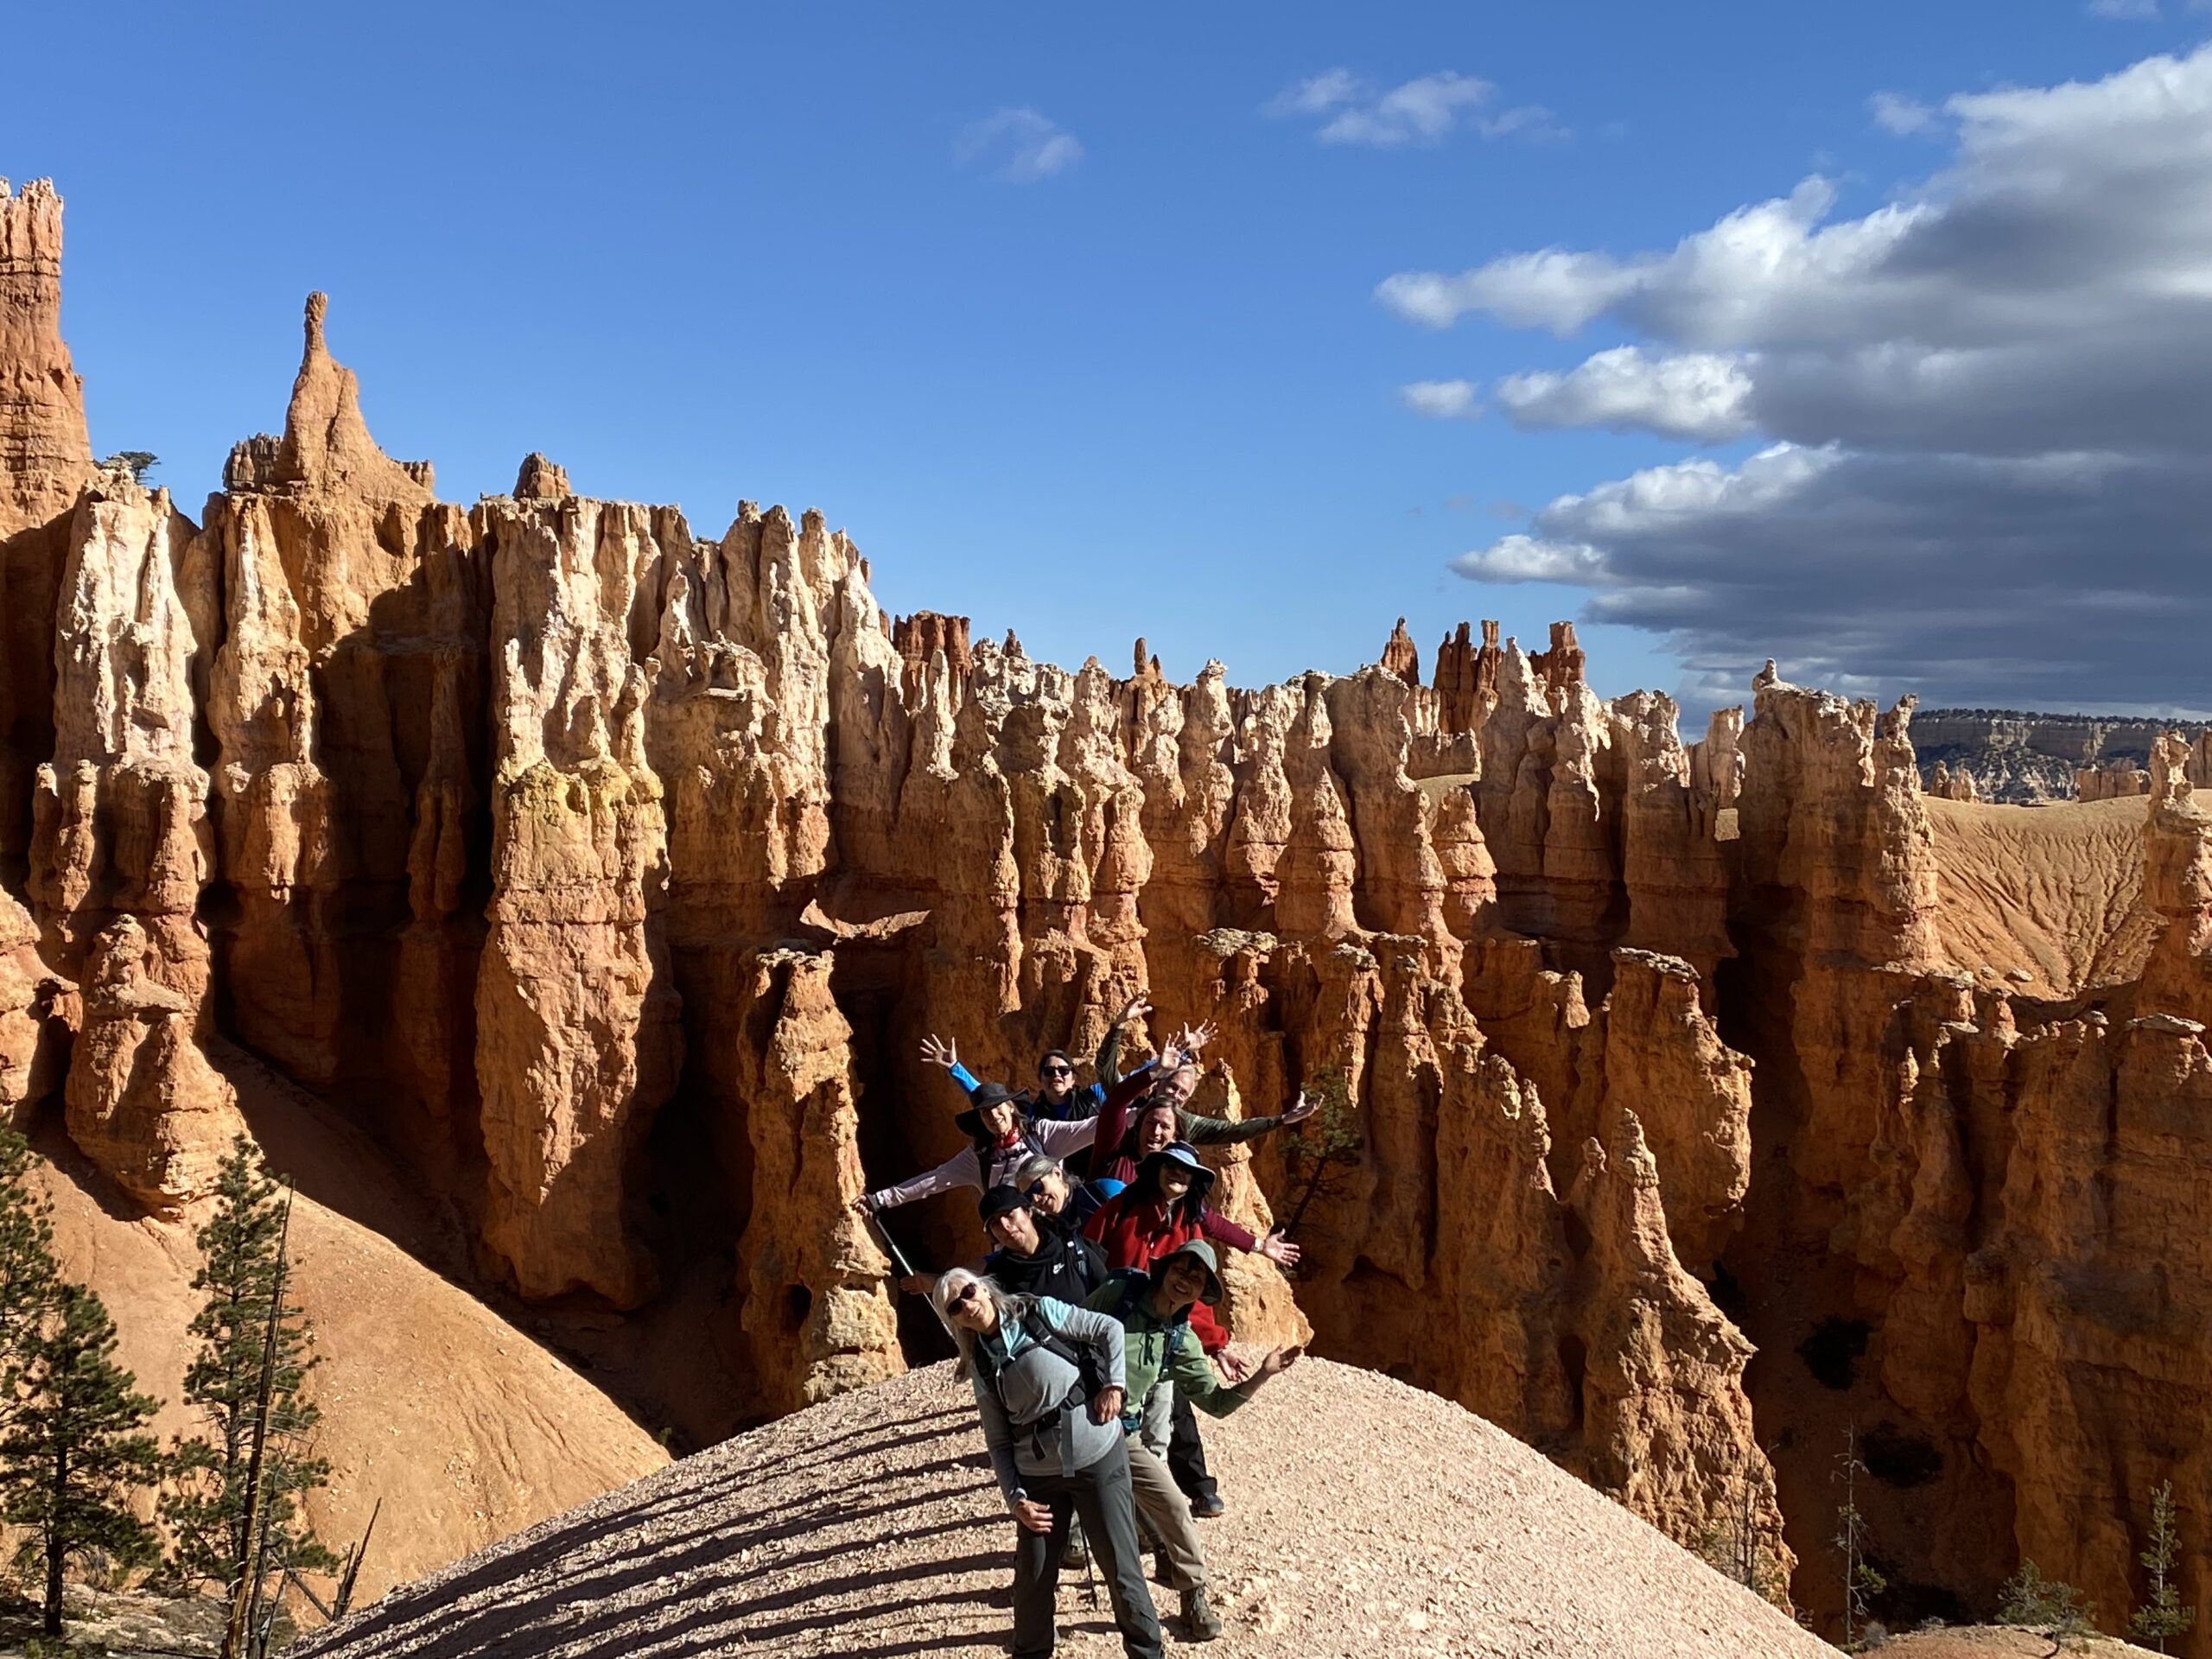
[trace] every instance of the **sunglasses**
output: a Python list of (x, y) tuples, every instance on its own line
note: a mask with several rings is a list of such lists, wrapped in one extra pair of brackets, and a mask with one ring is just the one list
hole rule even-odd
[(959, 1309), (978, 1297), (979, 1294), (978, 1287), (972, 1283), (964, 1287), (947, 1302), (948, 1311)]
[(1026, 1190), (1026, 1196), (1033, 1199), (1044, 1194), (1048, 1187), (1046, 1179), (1041, 1178), (1028, 1185)]
[(1073, 1076), (1073, 1070), (1071, 1066), (1063, 1063), (1052, 1063), (1040, 1068), (1042, 1074), (1051, 1076)]

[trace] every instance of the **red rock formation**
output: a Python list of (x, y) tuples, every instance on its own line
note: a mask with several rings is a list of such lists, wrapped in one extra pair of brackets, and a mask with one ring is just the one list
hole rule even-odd
[(565, 470), (541, 453), (534, 452), (524, 458), (518, 471), (517, 482), (512, 493), (519, 499), (560, 499), (574, 494)]
[(31, 774), (53, 752), (54, 608), (76, 497), (93, 473), (80, 385), (60, 331), (61, 201), (48, 181), (32, 181), (17, 195), (0, 179), (0, 879), (20, 885), (28, 853)]
[(2076, 768), (2074, 772), (2075, 798), (2085, 802), (2137, 797), (2152, 792), (2152, 776), (2132, 760), (2119, 760), (2107, 765)]
[(1571, 685), (1580, 684), (1584, 679), (1586, 655), (1575, 637), (1573, 624), (1569, 621), (1556, 621), (1549, 625), (1549, 649), (1534, 654), (1530, 661), (1536, 674), (1543, 681), (1555, 701)]
[(1420, 664), (1418, 647), (1406, 630), (1404, 617), (1401, 616), (1397, 620), (1378, 660), (1378, 665), (1413, 686), (1420, 683)]
[(676, 1086), (683, 1047), (678, 1009), (660, 918), (668, 849), (660, 785), (644, 753), (648, 677), (630, 649), (632, 613), (651, 618), (651, 586), (664, 552), (688, 548), (689, 536), (675, 516), (620, 504), (498, 502), (478, 508), (489, 552), (500, 667), (493, 674), (492, 900), (476, 992), (476, 1067), (488, 1179), (483, 1235), (526, 1295), (547, 1296), (588, 1286), (623, 1306), (645, 1300), (652, 1272), (634, 1243), (634, 1164), (653, 1113)]
[(1497, 699), (1498, 666), (1502, 659), (1498, 622), (1485, 620), (1482, 623), (1482, 642), (1478, 649), (1471, 641), (1469, 626), (1464, 622), (1440, 643), (1436, 658), (1433, 686), (1439, 700), (1440, 728), (1449, 733), (1472, 732), (1483, 724)]
[(1962, 770), (1955, 774), (1944, 762), (1939, 761), (1929, 775), (1924, 785), (1924, 793), (1936, 798), (1960, 801), (1973, 801), (1980, 798), (1975, 781), (1972, 772)]
[(26, 1108), (51, 1095), (65, 1074), (73, 1009), (74, 986), (48, 970), (37, 950), (38, 928), (29, 914), (13, 897), (0, 891), (0, 1120), (17, 1128), (25, 1128)]
[(2158, 739), (2152, 758), (2152, 791), (2145, 826), (2144, 903), (2164, 924), (2141, 982), (2141, 1004), (2145, 1011), (2212, 1024), (2212, 813), (2194, 804), (2186, 770), (2190, 752), (2181, 738), (2168, 733)]
[(910, 697), (918, 691), (925, 667), (939, 652), (944, 655), (957, 682), (963, 683), (973, 669), (974, 659), (969, 640), (969, 618), (925, 611), (892, 620), (891, 641), (906, 664), (906, 688)]

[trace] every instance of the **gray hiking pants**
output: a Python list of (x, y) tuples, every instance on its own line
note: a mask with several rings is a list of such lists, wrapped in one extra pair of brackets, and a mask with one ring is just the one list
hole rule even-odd
[(1163, 1659), (1161, 1631), (1145, 1580), (1138, 1543), (1128, 1454), (1120, 1440), (1087, 1468), (1061, 1476), (1023, 1475), (1023, 1485), (1031, 1498), (1051, 1508), (1054, 1526), (1048, 1535), (1018, 1527), (1014, 1590), (1014, 1659), (1048, 1659), (1055, 1649), (1055, 1591), (1071, 1516), (1080, 1515), (1089, 1544), (1105, 1575), (1127, 1659)]

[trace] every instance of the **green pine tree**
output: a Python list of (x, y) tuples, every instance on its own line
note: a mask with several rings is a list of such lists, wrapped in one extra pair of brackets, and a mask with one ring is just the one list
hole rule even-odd
[(2018, 1572), (2000, 1587), (2000, 1622), (2044, 1631), (2065, 1643), (2087, 1636), (2094, 1630), (2095, 1608), (2084, 1601), (2082, 1592), (2070, 1585), (2045, 1577), (2031, 1559), (2024, 1559)]
[(2180, 1548), (2171, 1481), (2167, 1479), (2153, 1495), (2150, 1543), (2138, 1558), (2149, 1574), (2150, 1598), (2130, 1618), (2127, 1634), (2135, 1641), (2164, 1654), (2170, 1639), (2184, 1634), (2195, 1624), (2196, 1609), (2182, 1603), (2173, 1576)]
[(173, 1539), (169, 1575), (185, 1585), (211, 1582), (235, 1599), (244, 1584), (256, 1600), (264, 1582), (274, 1591), (286, 1571), (333, 1573), (341, 1563), (315, 1536), (300, 1506), (303, 1494), (326, 1484), (330, 1465), (310, 1450), (320, 1409), (301, 1392), (315, 1360), (302, 1309), (290, 1300), (286, 1243), (290, 1198), (249, 1141), (241, 1135), (220, 1165), (215, 1210), (196, 1235), (204, 1262), (192, 1285), (207, 1298), (189, 1328), (200, 1345), (185, 1376), (185, 1401), (200, 1412), (208, 1432), (178, 1440), (160, 1511)]
[(1302, 1192), (1283, 1230), (1295, 1230), (1315, 1197), (1335, 1187), (1338, 1177), (1358, 1163), (1364, 1143), (1346, 1074), (1341, 1067), (1325, 1066), (1312, 1073), (1302, 1093), (1312, 1096), (1319, 1109), (1287, 1132), (1281, 1138), (1281, 1155), (1293, 1184), (1302, 1184)]
[(43, 1630), (49, 1637), (62, 1634), (63, 1572), (70, 1558), (97, 1549), (121, 1566), (145, 1565), (159, 1559), (156, 1535), (128, 1506), (131, 1494), (159, 1480), (163, 1461), (154, 1437), (138, 1433), (158, 1408), (156, 1401), (134, 1391), (135, 1376), (115, 1363), (116, 1328), (99, 1298), (86, 1287), (64, 1284), (24, 1342), (20, 1365), (11, 1369), (13, 1415), (0, 1442), (0, 1518), (29, 1530), (18, 1558), (24, 1571), (43, 1565)]
[(1837, 1531), (1832, 1541), (1841, 1558), (1843, 1597), (1844, 1643), (1847, 1649), (1854, 1641), (1859, 1623), (1866, 1618), (1872, 1599), (1887, 1589), (1886, 1578), (1866, 1559), (1870, 1529), (1855, 1501), (1859, 1478), (1869, 1473), (1858, 1450), (1855, 1421), (1847, 1426), (1846, 1449), (1838, 1458), (1834, 1478), (1844, 1484), (1844, 1500), (1837, 1510)]
[[(29, 1337), (39, 1327), (59, 1290), (59, 1269), (54, 1255), (49, 1204), (30, 1181), (35, 1157), (23, 1136), (0, 1128), (0, 1376), (19, 1362)], [(4, 1424), (12, 1390), (0, 1386), (0, 1424)]]

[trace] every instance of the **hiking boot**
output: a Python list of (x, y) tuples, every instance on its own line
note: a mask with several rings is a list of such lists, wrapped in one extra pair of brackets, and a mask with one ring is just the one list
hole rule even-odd
[(1209, 1642), (1220, 1637), (1224, 1631), (1223, 1623), (1211, 1607), (1205, 1588), (1201, 1586), (1183, 1592), (1182, 1616), (1188, 1639), (1193, 1642)]
[(1190, 1500), (1191, 1511), (1196, 1519), (1217, 1519), (1226, 1513), (1225, 1503), (1217, 1491), (1210, 1491)]
[(1071, 1528), (1065, 1542), (1062, 1560), (1065, 1567), (1076, 1571), (1086, 1571), (1089, 1566), (1090, 1558), (1088, 1545), (1079, 1528)]

